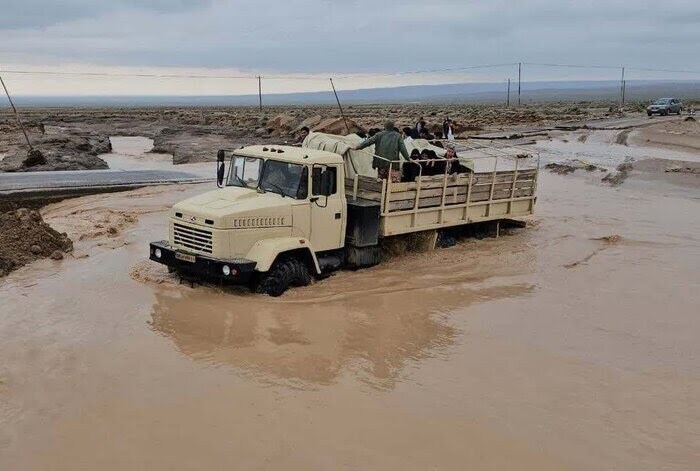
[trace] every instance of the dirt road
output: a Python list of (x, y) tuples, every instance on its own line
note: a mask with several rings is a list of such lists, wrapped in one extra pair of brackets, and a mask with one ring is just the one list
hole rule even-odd
[(200, 186), (156, 188), (65, 201), (44, 209), (45, 220), (76, 241), (72, 258), (36, 262), (0, 280), (0, 469), (585, 469), (650, 470), (690, 469), (700, 461), (700, 336), (698, 264), (700, 257), (700, 202), (659, 183), (614, 189), (576, 177), (542, 173), (537, 213), (530, 227), (497, 239), (467, 240), (452, 248), (396, 260), (368, 270), (342, 273), (274, 300), (241, 290), (183, 286), (146, 258), (146, 243), (166, 233), (166, 206), (206, 189)]

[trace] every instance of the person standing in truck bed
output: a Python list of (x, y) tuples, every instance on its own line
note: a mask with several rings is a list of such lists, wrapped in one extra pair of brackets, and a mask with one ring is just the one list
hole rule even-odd
[[(385, 129), (364, 141), (355, 147), (356, 150), (362, 149), (375, 144), (375, 155), (372, 166), (377, 169), (379, 178), (386, 179), (390, 177), (392, 183), (397, 183), (401, 181), (400, 154), (406, 160), (410, 159), (401, 134), (395, 128), (394, 121), (388, 120), (385, 124)], [(377, 156), (382, 157), (383, 159), (375, 157)]]

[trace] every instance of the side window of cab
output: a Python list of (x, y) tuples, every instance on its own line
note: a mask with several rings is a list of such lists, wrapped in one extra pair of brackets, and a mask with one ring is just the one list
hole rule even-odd
[(312, 172), (312, 196), (324, 195), (324, 186), (327, 186), (328, 190), (328, 195), (332, 195), (337, 193), (337, 167), (333, 166), (318, 165), (314, 165)]

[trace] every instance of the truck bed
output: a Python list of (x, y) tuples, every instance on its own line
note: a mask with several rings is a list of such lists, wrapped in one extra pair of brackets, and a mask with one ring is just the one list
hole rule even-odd
[(376, 178), (358, 175), (345, 181), (346, 193), (349, 200), (360, 198), (380, 203), (380, 237), (485, 221), (526, 216), (533, 213), (538, 172), (537, 168), (521, 169), (455, 175), (421, 176), (414, 182), (393, 183)]

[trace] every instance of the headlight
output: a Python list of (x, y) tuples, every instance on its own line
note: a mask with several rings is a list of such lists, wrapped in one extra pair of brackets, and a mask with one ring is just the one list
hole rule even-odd
[(227, 265), (223, 265), (222, 270), (222, 271), (225, 276), (229, 276), (231, 274), (231, 270), (229, 266)]
[(155, 251), (154, 253), (156, 257), (160, 259), (162, 255), (161, 249), (155, 249)]

